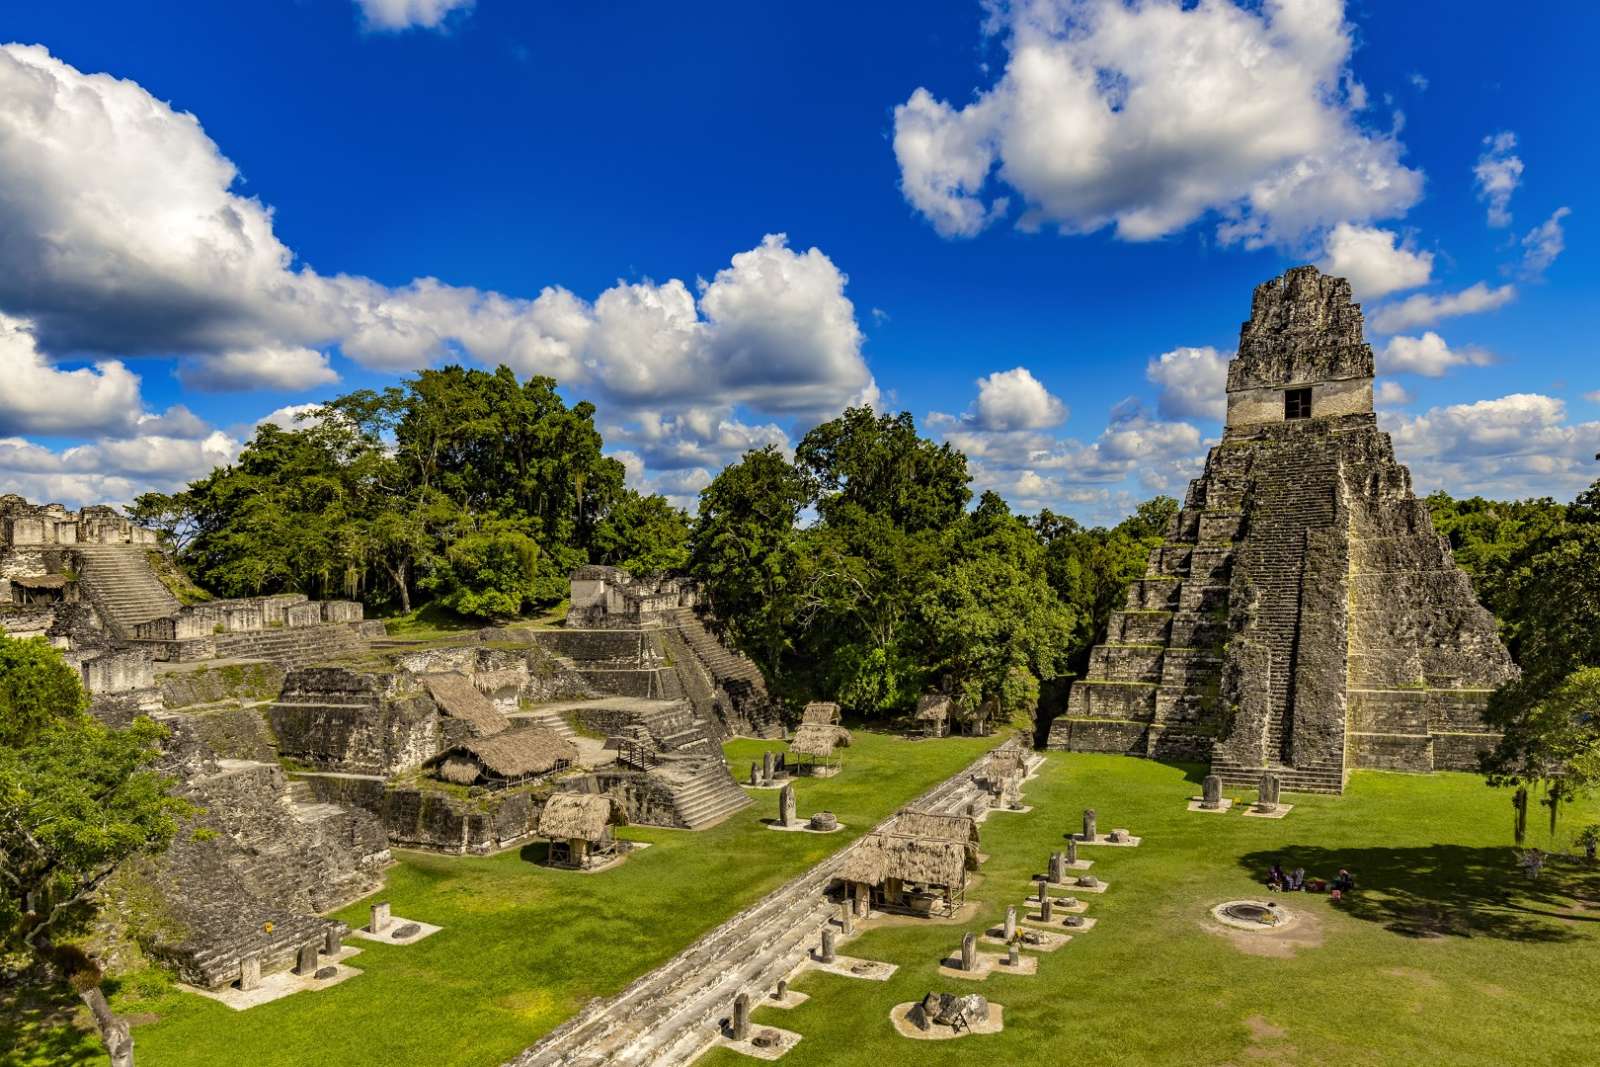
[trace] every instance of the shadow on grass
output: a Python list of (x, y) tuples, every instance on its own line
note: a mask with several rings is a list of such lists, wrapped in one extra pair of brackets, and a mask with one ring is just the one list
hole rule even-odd
[(97, 1036), (93, 1031), (80, 1027), (73, 1016), (78, 1001), (63, 985), (41, 990), (33, 985), (0, 995), (0, 1065), (88, 1065), (105, 1062)]
[(519, 858), (524, 862), (531, 863), (542, 866), (548, 864), (549, 850), (549, 841), (539, 841), (523, 845), (519, 851)]
[(1600, 870), (1555, 856), (1537, 881), (1528, 878), (1510, 847), (1488, 848), (1448, 845), (1390, 848), (1329, 849), (1320, 846), (1291, 844), (1275, 850), (1254, 852), (1241, 857), (1240, 865), (1261, 882), (1274, 861), (1287, 870), (1304, 867), (1308, 876), (1332, 880), (1340, 868), (1350, 870), (1358, 888), (1337, 906), (1355, 918), (1378, 923), (1393, 933), (1412, 938), (1484, 937), (1527, 942), (1564, 942), (1580, 937), (1575, 924), (1600, 922), (1600, 914), (1569, 914), (1577, 897), (1592, 901), (1600, 891)]
[(1153, 760), (1160, 765), (1171, 767), (1182, 771), (1184, 775), (1184, 781), (1197, 785), (1203, 785), (1204, 779), (1210, 772), (1209, 766), (1206, 764), (1166, 759)]

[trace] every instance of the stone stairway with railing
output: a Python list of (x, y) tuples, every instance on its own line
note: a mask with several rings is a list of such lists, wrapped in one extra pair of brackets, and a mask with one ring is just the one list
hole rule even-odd
[(173, 614), (182, 606), (156, 574), (149, 561), (150, 546), (135, 544), (106, 544), (85, 543), (72, 546), (79, 563), (79, 586), (117, 637), (130, 638), (135, 625)]
[(1212, 769), (1229, 787), (1254, 786), (1266, 770), (1278, 776), (1283, 789), (1301, 792), (1339, 793), (1344, 785), (1343, 757), (1320, 760), (1297, 758), (1294, 749), (1294, 710), (1299, 697), (1295, 681), (1307, 606), (1304, 599), (1309, 532), (1330, 529), (1337, 520), (1339, 465), (1330, 450), (1264, 447), (1256, 451), (1250, 500), (1250, 537), (1240, 553), (1240, 566), (1254, 592), (1257, 607), (1250, 628), (1239, 637), (1265, 649), (1267, 717), (1258, 742), (1259, 762), (1240, 758), (1237, 754), (1244, 746), (1236, 742), (1213, 756)]

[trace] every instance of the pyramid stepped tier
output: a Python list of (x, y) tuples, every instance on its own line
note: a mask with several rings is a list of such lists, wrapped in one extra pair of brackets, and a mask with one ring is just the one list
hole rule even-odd
[(1140, 579), (1135, 580), (1049, 733), (1050, 748), (1208, 759), (1229, 786), (1253, 786), (1269, 770), (1290, 790), (1339, 793), (1351, 766), (1410, 770), (1469, 769), (1495, 739), (1482, 720), (1488, 694), (1516, 673), (1497, 632), (1431, 521), (1372, 411), (1373, 357), (1347, 283), (1305, 266), (1258, 287), (1228, 378), (1228, 426)]
[[(697, 693), (700, 688), (692, 677), (684, 679), (684, 690), (691, 699), (710, 700), (714, 708), (698, 709), (727, 721), (731, 732), (745, 733), (764, 738), (782, 737), (784, 731), (779, 708), (768, 694), (764, 678), (754, 662), (725, 644), (707, 627), (699, 615), (691, 608), (680, 608), (672, 614), (676, 635), (687, 648), (695, 664), (706, 674), (710, 691), (719, 688), (725, 693), (727, 707), (719, 707), (715, 692)], [(680, 669), (680, 676), (692, 665), (684, 664)]]
[(752, 802), (748, 794), (734, 781), (720, 756), (671, 760), (663, 766), (662, 775), (669, 782), (674, 806), (681, 825), (690, 829), (702, 829), (721, 821), (734, 812), (749, 806)]
[(216, 635), (213, 640), (218, 658), (238, 658), (273, 661), (289, 666), (301, 666), (329, 661), (363, 651), (368, 645), (354, 628), (345, 624), (331, 624), (322, 626)]
[(160, 580), (149, 561), (150, 546), (138, 544), (77, 544), (71, 549), (80, 561), (79, 584), (116, 636), (127, 638), (135, 625), (171, 614), (179, 610), (179, 602)]

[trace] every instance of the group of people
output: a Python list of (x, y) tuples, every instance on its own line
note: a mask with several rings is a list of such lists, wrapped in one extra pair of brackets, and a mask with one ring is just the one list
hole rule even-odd
[(1307, 879), (1305, 869), (1297, 867), (1291, 872), (1286, 873), (1279, 862), (1274, 862), (1267, 876), (1266, 885), (1270, 891), (1279, 892), (1292, 891), (1329, 892), (1336, 901), (1354, 889), (1354, 880), (1349, 871), (1341, 868), (1331, 884), (1320, 878)]

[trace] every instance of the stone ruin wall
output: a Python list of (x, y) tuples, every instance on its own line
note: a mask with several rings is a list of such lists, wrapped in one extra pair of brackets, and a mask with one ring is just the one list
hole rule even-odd
[(388, 841), (378, 820), (364, 810), (322, 811), (313, 818), (298, 817), (287, 777), (276, 762), (224, 757), (213, 747), (199, 717), (167, 714), (162, 718), (171, 730), (161, 768), (179, 778), (179, 793), (198, 808), (165, 853), (131, 862), (117, 873), (107, 891), (109, 902), (147, 954), (172, 966), (183, 980), (211, 988), (236, 980), (244, 957), (259, 956), (265, 972), (289, 967), (298, 946), (320, 939), (325, 928), (336, 924), (318, 915), (348, 904), (382, 887), (382, 871), (389, 862)]
[(432, 700), (412, 676), (404, 672), (365, 672), (329, 666), (296, 669), (287, 675), (282, 693), (270, 709), (270, 720), (282, 755), (323, 770), (387, 775), (420, 768), (426, 760), (466, 736), (467, 724), (443, 719)]
[(304, 778), (320, 801), (362, 808), (378, 819), (391, 846), (463, 855), (487, 855), (523, 842), (535, 836), (547, 786), (509, 789), (475, 797), (469, 802), (443, 791), (402, 785), (371, 778), (312, 776)]

